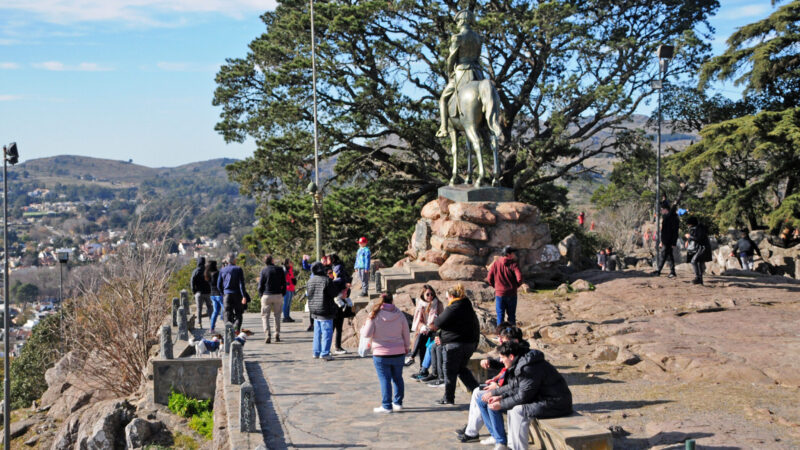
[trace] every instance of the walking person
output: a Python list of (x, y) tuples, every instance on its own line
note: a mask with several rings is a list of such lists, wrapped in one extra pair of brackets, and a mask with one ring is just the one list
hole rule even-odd
[(313, 358), (321, 358), (330, 361), (333, 357), (330, 352), (333, 334), (333, 322), (336, 312), (336, 305), (333, 299), (337, 293), (333, 280), (326, 275), (325, 266), (320, 262), (315, 262), (311, 267), (312, 276), (307, 283), (307, 295), (310, 314), (314, 322), (313, 335)]
[(374, 307), (362, 329), (360, 334), (362, 338), (371, 339), (371, 346), (374, 364), (380, 385), (382, 401), (380, 406), (373, 409), (374, 413), (388, 413), (401, 411), (404, 397), (404, 382), (402, 376), (405, 355), (410, 351), (410, 336), (408, 324), (403, 313), (393, 305), (393, 298), (391, 294), (385, 292), (381, 297), (380, 302)]
[(469, 391), (475, 389), (479, 384), (467, 365), (478, 344), (480, 327), (478, 319), (471, 302), (467, 297), (462, 283), (459, 283), (447, 291), (448, 307), (435, 319), (432, 330), (440, 330), (440, 335), (437, 339), (437, 344), (442, 346), (445, 383), (445, 395), (435, 404), (444, 405), (453, 405), (455, 400), (456, 378), (460, 379)]
[(503, 256), (494, 261), (489, 270), (486, 282), (495, 289), (496, 322), (498, 325), (506, 320), (505, 317), (507, 315), (509, 323), (516, 324), (517, 291), (519, 287), (528, 288), (523, 282), (523, 278), (516, 259), (516, 249), (506, 245), (502, 252)]
[(205, 279), (205, 269), (206, 257), (197, 257), (197, 266), (192, 272), (190, 280), (190, 289), (195, 298), (198, 323), (198, 327), (202, 329), (202, 316), (203, 306), (206, 305), (206, 315), (210, 317), (212, 309), (212, 306), (210, 297), (211, 291), (209, 282)]
[(217, 283), (218, 289), (223, 295), (224, 319), (226, 323), (231, 323), (234, 329), (235, 334), (240, 333), (245, 306), (250, 301), (250, 297), (246, 290), (244, 274), (243, 269), (236, 264), (236, 253), (231, 253), (228, 257), (228, 264), (220, 271)]
[(361, 296), (368, 296), (369, 274), (371, 262), (371, 251), (367, 245), (368, 241), (366, 237), (360, 237), (358, 240), (359, 248), (356, 255), (356, 261), (354, 267), (357, 270), (359, 279), (361, 283)]
[(270, 315), (274, 316), (275, 330), (275, 341), (280, 343), (280, 317), (283, 304), (283, 299), (286, 293), (286, 275), (281, 266), (274, 265), (273, 256), (268, 254), (264, 259), (265, 265), (260, 274), (258, 286), (258, 292), (261, 303), (261, 315), (263, 328), (265, 335), (265, 343), (271, 343)]
[(349, 317), (353, 317), (352, 302), (349, 298), (351, 279), (349, 272), (337, 254), (331, 254), (329, 258), (334, 281), (337, 291), (339, 291), (335, 297), (335, 301), (337, 305), (336, 313), (333, 324), (334, 328), (334, 354), (338, 355), (347, 354), (346, 350), (342, 348), (341, 342), (344, 320)]
[(283, 298), (282, 312), (283, 314), (282, 322), (286, 322), (290, 323), (295, 321), (290, 316), (291, 304), (296, 288), (296, 283), (297, 281), (294, 274), (293, 266), (289, 258), (286, 258), (283, 263), (283, 267), (286, 277), (286, 292)]
[(763, 258), (757, 245), (749, 236), (749, 232), (746, 228), (740, 229), (741, 237), (734, 245), (730, 256), (736, 256), (739, 260), (743, 270), (752, 271), (754, 267), (754, 255), (756, 254), (763, 259)]
[(689, 225), (689, 232), (684, 236), (687, 240), (687, 259), (691, 264), (695, 273), (695, 278), (691, 283), (703, 285), (703, 276), (706, 262), (711, 261), (711, 247), (707, 229), (703, 224), (699, 223), (698, 219), (694, 216), (687, 219), (687, 225)]
[(219, 271), (217, 267), (217, 261), (213, 260), (207, 264), (204, 277), (210, 286), (210, 297), (213, 308), (210, 319), (210, 328), (209, 330), (212, 334), (215, 330), (216, 321), (223, 311), (223, 299), (222, 294), (217, 286), (217, 282), (219, 277)]
[(677, 243), (679, 232), (679, 218), (675, 207), (670, 208), (669, 202), (664, 201), (661, 205), (662, 222), (660, 236), (661, 240), (659, 258), (657, 270), (651, 273), (654, 276), (660, 276), (662, 270), (666, 261), (669, 260), (670, 264), (670, 271), (668, 278), (676, 278), (674, 254), (674, 249)]

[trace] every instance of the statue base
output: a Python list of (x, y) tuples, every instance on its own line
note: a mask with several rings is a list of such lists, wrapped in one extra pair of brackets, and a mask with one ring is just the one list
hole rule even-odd
[(446, 198), (456, 202), (514, 202), (513, 189), (507, 188), (486, 186), (488, 187), (475, 187), (471, 185), (463, 184), (465, 185), (447, 186), (440, 187), (438, 191), (438, 196)]

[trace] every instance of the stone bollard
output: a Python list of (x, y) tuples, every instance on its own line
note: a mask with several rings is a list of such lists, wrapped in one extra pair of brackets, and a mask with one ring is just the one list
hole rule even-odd
[(178, 324), (178, 310), (180, 307), (180, 299), (178, 298), (173, 298), (172, 301), (172, 326), (177, 326)]
[(376, 270), (374, 274), (374, 288), (375, 292), (379, 293), (382, 291), (381, 284), (381, 272)]
[(187, 320), (186, 311), (183, 307), (179, 308), (178, 321), (178, 340), (187, 340), (187, 342), (189, 338), (188, 333), (188, 324)]
[(250, 382), (244, 382), (241, 387), (240, 392), (240, 432), (252, 432), (256, 431), (256, 422), (255, 399), (254, 389)]
[(180, 291), (180, 302), (182, 307), (184, 307), (188, 315), (189, 309), (189, 293), (185, 289)]
[(243, 372), (244, 368), (243, 353), (243, 347), (241, 343), (237, 342), (233, 342), (231, 345), (230, 358), (230, 383), (238, 385), (244, 383), (244, 377)]
[(171, 327), (167, 325), (161, 326), (160, 341), (160, 352), (161, 358), (166, 359), (173, 359), (173, 349), (171, 331)]
[(233, 325), (228, 322), (225, 323), (224, 342), (224, 350), (225, 354), (230, 353), (230, 346), (234, 339), (233, 330)]

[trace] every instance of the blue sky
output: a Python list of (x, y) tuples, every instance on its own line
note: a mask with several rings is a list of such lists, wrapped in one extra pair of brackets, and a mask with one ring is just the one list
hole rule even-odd
[[(153, 167), (172, 166), (220, 157), (243, 158), (253, 153), (253, 143), (227, 144), (213, 129), (220, 111), (211, 105), (215, 85), (214, 76), (225, 58), (245, 56), (249, 42), (264, 31), (258, 15), (275, 6), (274, 0), (0, 0), (0, 142), (18, 141), (22, 160), (64, 154), (73, 154), (125, 160)], [(724, 50), (724, 41), (736, 28), (767, 16), (773, 10), (768, 0), (721, 0), (721, 8), (711, 24), (716, 28), (715, 54)], [(735, 86), (717, 86), (720, 91), (733, 97), (739, 92)]]

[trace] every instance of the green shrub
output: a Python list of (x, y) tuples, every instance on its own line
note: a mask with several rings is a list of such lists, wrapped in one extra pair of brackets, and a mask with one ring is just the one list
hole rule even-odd
[(200, 400), (189, 397), (173, 390), (170, 395), (168, 402), (168, 409), (172, 412), (182, 417), (189, 418), (211, 410), (211, 400)]
[(208, 440), (212, 440), (213, 424), (213, 411), (205, 411), (200, 414), (192, 417), (189, 423), (189, 426), (203, 436)]
[(45, 371), (54, 365), (59, 358), (60, 340), (60, 315), (56, 313), (45, 318), (33, 328), (31, 336), (22, 348), (20, 355), (12, 360), (10, 365), (11, 397), (11, 408), (16, 409), (31, 406), (32, 401), (38, 399), (48, 388), (44, 375)]

